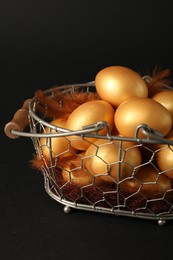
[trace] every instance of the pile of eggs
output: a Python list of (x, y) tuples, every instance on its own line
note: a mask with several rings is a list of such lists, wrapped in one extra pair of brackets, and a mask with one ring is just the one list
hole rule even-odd
[[(69, 159), (69, 164), (62, 169), (62, 175), (65, 181), (70, 181), (80, 186), (88, 185), (94, 182), (98, 184), (102, 182), (111, 183), (120, 181), (129, 194), (135, 192), (140, 188), (145, 196), (152, 197), (152, 194), (162, 193), (172, 188), (173, 172), (173, 155), (172, 151), (166, 144), (149, 146), (147, 151), (157, 151), (154, 164), (145, 159), (147, 148), (144, 154), (137, 143), (133, 142), (123, 141), (121, 149), (118, 141), (98, 138), (84, 137), (71, 135), (71, 136), (51, 138), (51, 151), (49, 150), (48, 138), (41, 138), (40, 143), (44, 157), (50, 161), (50, 154), (53, 159), (60, 157)], [(173, 90), (161, 90), (153, 96), (149, 97), (147, 83), (139, 74), (131, 69), (120, 66), (112, 66), (103, 69), (96, 74), (95, 81), (95, 86), (100, 99), (86, 102), (76, 108), (70, 115), (67, 120), (58, 117), (51, 122), (54, 125), (71, 130), (82, 130), (84, 126), (96, 123), (100, 121), (105, 121), (109, 124), (112, 135), (119, 135), (122, 137), (134, 137), (136, 128), (139, 124), (145, 124), (159, 132), (169, 140), (173, 140)], [(107, 135), (106, 128), (103, 128), (98, 134)], [(138, 138), (145, 138), (144, 134), (140, 131)], [(47, 128), (44, 130), (48, 133), (51, 130)], [(119, 169), (121, 173), (119, 177)], [(142, 185), (148, 183), (150, 185)]]

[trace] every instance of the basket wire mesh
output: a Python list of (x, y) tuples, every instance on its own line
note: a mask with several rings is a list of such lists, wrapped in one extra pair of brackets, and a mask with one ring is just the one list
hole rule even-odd
[[(30, 133), (19, 133), (16, 131), (12, 131), (21, 136), (31, 137), (35, 150), (36, 156), (42, 161), (41, 168), (44, 178), (44, 184), (46, 192), (55, 200), (64, 205), (64, 210), (67, 214), (73, 208), (103, 213), (147, 219), (157, 220), (159, 225), (163, 225), (167, 219), (173, 219), (173, 191), (172, 187), (165, 190), (159, 186), (159, 179), (165, 173), (160, 170), (155, 162), (158, 153), (163, 149), (171, 149), (171, 141), (164, 138), (158, 132), (143, 124), (138, 126), (133, 138), (124, 137), (111, 135), (110, 127), (106, 122), (101, 121), (89, 126), (84, 126), (82, 130), (74, 131), (53, 125), (46, 119), (47, 113), (47, 109), (45, 104), (45, 113), (40, 115), (37, 111), (38, 100), (34, 97), (29, 104), (29, 121)], [(105, 145), (114, 145), (118, 151), (118, 157), (115, 162), (108, 163), (100, 157), (98, 152), (100, 147), (96, 147), (96, 151), (94, 155), (98, 160), (102, 160), (105, 165), (105, 173), (98, 173), (96, 176), (89, 172), (85, 166), (85, 162), (89, 158), (83, 153), (82, 155), (72, 149), (71, 141), (68, 137), (73, 135), (77, 139), (84, 140), (92, 145), (92, 138), (98, 138), (106, 141)], [(133, 169), (131, 175), (126, 177), (122, 177), (122, 164), (129, 164), (124, 159), (130, 150), (137, 149), (147, 154), (147, 160), (143, 161), (137, 166), (130, 165)], [(135, 173), (139, 168), (151, 165), (157, 173), (157, 176), (153, 182), (143, 183), (135, 178)], [(76, 84), (58, 87), (61, 93), (71, 93), (83, 91), (86, 92), (95, 91), (94, 82), (90, 82), (83, 84)], [(52, 151), (52, 142), (53, 138), (64, 138), (67, 143), (67, 149), (58, 155)], [(77, 162), (72, 167), (68, 168), (68, 159), (63, 165), (61, 162), (62, 155), (70, 152)], [(159, 192), (151, 196), (147, 196), (143, 191), (147, 185), (158, 187)], [(89, 182), (80, 184), (73, 176), (75, 173), (79, 180), (81, 174), (88, 176)], [(131, 192), (125, 187), (128, 181), (137, 182), (137, 188)], [(115, 166), (117, 167), (117, 176), (116, 181), (110, 174), (110, 168)], [(153, 149), (151, 144), (167, 144), (167, 148), (161, 148)], [(51, 89), (44, 92), (51, 98), (55, 95), (54, 91)], [(141, 129), (146, 137), (142, 139), (138, 138), (138, 133)], [(49, 152), (49, 160), (46, 159), (44, 153), (44, 146)], [(105, 136), (99, 133), (102, 128), (107, 128)], [(124, 148), (124, 142), (128, 142), (133, 145)], [(103, 175), (110, 181), (100, 181)], [(41, 138), (45, 138), (46, 142), (42, 145)], [(91, 137), (89, 142), (87, 137)], [(62, 174), (64, 172), (65, 179)], [(49, 129), (48, 133), (46, 129)]]

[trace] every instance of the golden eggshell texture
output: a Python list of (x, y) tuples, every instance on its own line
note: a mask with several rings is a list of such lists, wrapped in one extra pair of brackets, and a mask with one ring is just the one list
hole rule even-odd
[(165, 147), (164, 147), (157, 153), (156, 157), (157, 163), (161, 171), (165, 171), (165, 175), (166, 175), (172, 179), (173, 179), (173, 150), (172, 151), (171, 149), (173, 149), (173, 146), (172, 145), (170, 150), (167, 145), (166, 147), (166, 144)]
[(67, 160), (67, 165), (64, 166), (62, 170), (62, 176), (65, 182), (70, 182), (79, 186), (82, 187), (86, 185), (91, 185), (89, 184), (96, 183), (96, 184), (100, 183), (100, 182), (99, 178), (94, 178), (94, 176), (87, 171), (87, 170), (83, 168), (82, 163), (82, 158), (83, 158), (85, 154), (84, 152), (79, 154), (78, 154), (75, 156), (69, 157), (68, 162)]
[[(99, 122), (100, 121), (106, 121), (109, 125), (111, 130), (113, 129), (114, 125), (114, 109), (111, 104), (105, 101), (101, 100), (94, 100), (85, 103), (81, 105), (72, 112), (67, 120), (66, 125), (65, 127), (70, 130), (82, 130), (82, 127)], [(81, 150), (85, 150), (89, 147), (90, 143), (87, 141), (94, 142), (95, 138), (85, 138), (85, 140), (83, 140), (79, 135), (79, 137), (72, 135), (74, 136), (70, 136), (67, 138), (71, 141), (71, 145), (77, 149)], [(105, 128), (98, 132), (101, 134), (106, 134), (106, 128)]]
[[(115, 141), (113, 143), (103, 139), (99, 139), (87, 149), (85, 153), (85, 157), (84, 164), (89, 171), (94, 175), (98, 175), (103, 180), (109, 182), (117, 181), (118, 180), (119, 158), (119, 143)], [(127, 176), (131, 176), (135, 167), (140, 165), (142, 161), (142, 159), (140, 151), (137, 147), (130, 147), (128, 142), (126, 142), (123, 146), (121, 152), (122, 152), (121, 157), (121, 172), (120, 179), (126, 178)]]
[(126, 100), (133, 97), (147, 97), (148, 95), (148, 89), (146, 83), (138, 73), (128, 68), (120, 66), (112, 66), (105, 68), (98, 72), (95, 79), (95, 83), (96, 89), (101, 99), (105, 100), (112, 104), (112, 105), (116, 107)]
[[(166, 108), (153, 99), (147, 98), (132, 98), (122, 103), (117, 109), (115, 113), (114, 119), (117, 130), (119, 131), (121, 135), (129, 137), (134, 137), (136, 127), (141, 124), (146, 124), (150, 127), (160, 132), (164, 135), (165, 135), (169, 132), (172, 127), (172, 117), (171, 115)], [(145, 134), (139, 133), (139, 138), (145, 138)]]
[[(50, 157), (54, 158), (58, 155), (61, 155), (61, 157), (70, 156), (71, 156), (73, 152), (77, 152), (75, 151), (77, 150), (72, 147), (70, 147), (70, 144), (68, 140), (64, 137), (55, 137), (53, 138), (40, 138), (40, 144), (42, 152), (44, 156), (47, 160), (50, 160)], [(67, 121), (61, 118), (58, 118), (52, 121), (51, 120), (51, 124), (56, 126), (64, 128)], [(42, 133), (56, 133), (56, 131), (47, 127), (46, 127), (44, 132)]]
[[(156, 160), (159, 167), (161, 171), (166, 171), (164, 172), (169, 178), (173, 179), (173, 145), (167, 146), (169, 145), (163, 144), (159, 145), (159, 148), (161, 148), (156, 154)], [(173, 129), (171, 129), (171, 130), (165, 138), (169, 140), (173, 141)]]
[(153, 99), (161, 104), (171, 113), (173, 119), (173, 90), (164, 90), (166, 91), (161, 91), (154, 95), (152, 98)]

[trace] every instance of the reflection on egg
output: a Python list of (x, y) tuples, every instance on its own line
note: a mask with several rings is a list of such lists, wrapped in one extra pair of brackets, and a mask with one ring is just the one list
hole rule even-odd
[(166, 145), (164, 145), (158, 153), (157, 151), (156, 157), (157, 163), (161, 171), (164, 171), (165, 175), (166, 175), (172, 179), (173, 179), (173, 149), (172, 151), (173, 147), (172, 145), (170, 148)]
[[(125, 142), (120, 151), (120, 145), (118, 141), (111, 142), (107, 140), (99, 139), (93, 144), (86, 150), (84, 163), (87, 169), (94, 175), (98, 175), (103, 180), (109, 182), (117, 181), (118, 179), (122, 179), (128, 176), (131, 176), (133, 172), (135, 167), (140, 165), (142, 160), (140, 150), (134, 146), (130, 147), (129, 142)], [(120, 170), (120, 177), (118, 175)], [(120, 154), (121, 151), (121, 156)]]
[(154, 95), (152, 98), (153, 99), (161, 104), (171, 113), (173, 119), (173, 90), (164, 90), (166, 91), (161, 91)]
[[(171, 115), (166, 108), (153, 99), (147, 98), (132, 98), (122, 103), (117, 109), (115, 113), (115, 117), (114, 118), (116, 127), (120, 134), (124, 136), (130, 137), (134, 137), (135, 131), (137, 126), (143, 124), (145, 124), (154, 129), (165, 135), (169, 132), (172, 127), (172, 117)], [(139, 134), (138, 138), (144, 138), (145, 136), (144, 134), (140, 133)]]
[[(156, 160), (159, 167), (161, 171), (164, 171), (165, 175), (166, 175), (170, 178), (173, 179), (173, 145), (160, 144), (159, 146), (158, 144), (158, 148), (160, 148), (156, 154)], [(171, 130), (165, 138), (173, 142), (173, 129), (171, 129)]]
[[(66, 123), (65, 127), (70, 130), (76, 131), (77, 130), (82, 130), (83, 127), (92, 124), (94, 124), (100, 121), (105, 121), (109, 124), (110, 128), (110, 130), (112, 130), (114, 126), (114, 109), (111, 104), (105, 101), (101, 100), (94, 100), (85, 103), (81, 105), (72, 112), (69, 117)], [(75, 136), (73, 135), (68, 137), (73, 147), (80, 150), (85, 150), (90, 146), (91, 142), (94, 142), (95, 138), (87, 138), (87, 137), (83, 140), (81, 136)], [(98, 134), (106, 134), (107, 130), (108, 129), (104, 128), (98, 132), (100, 133)]]
[[(70, 146), (70, 142), (64, 137), (57, 137), (49, 138), (51, 137), (46, 138), (42, 137), (41, 139), (40, 137), (40, 147), (44, 156), (47, 160), (50, 160), (51, 157), (54, 158), (57, 156), (65, 157), (66, 156), (71, 156), (75, 151), (76, 153), (76, 149)], [(54, 119), (56, 120), (51, 121), (51, 124), (56, 126), (64, 128), (67, 121), (61, 118)], [(46, 127), (43, 133), (56, 133), (56, 131), (47, 127)]]
[(128, 68), (120, 66), (111, 66), (106, 68), (105, 68), (98, 72), (95, 79), (95, 83), (96, 89), (98, 93), (102, 100), (105, 100), (112, 104), (112, 105), (116, 107), (126, 100), (133, 97), (147, 97), (148, 95), (148, 89), (146, 83), (138, 73)]
[(62, 176), (65, 182), (69, 182), (77, 185), (81, 187), (88, 185), (93, 183), (98, 184), (100, 183), (100, 179), (95, 177), (85, 169), (83, 167), (82, 158), (83, 158), (85, 153), (83, 152), (84, 153), (80, 153), (75, 156), (69, 157), (68, 160), (62, 169)]

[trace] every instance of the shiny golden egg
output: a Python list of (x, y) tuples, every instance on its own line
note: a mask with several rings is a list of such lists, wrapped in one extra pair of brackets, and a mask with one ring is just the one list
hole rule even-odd
[[(168, 133), (172, 127), (172, 117), (168, 110), (162, 105), (156, 101), (152, 99), (148, 98), (132, 98), (122, 103), (116, 110), (114, 119), (116, 128), (122, 136), (130, 137), (134, 137), (137, 126), (142, 125), (140, 124), (145, 124), (154, 129), (158, 131), (164, 135), (168, 134)], [(142, 133), (140, 131), (138, 137), (141, 138), (145, 138), (146, 136)]]
[(85, 153), (84, 165), (88, 170), (90, 172), (95, 176), (100, 176), (101, 179), (108, 182), (117, 182), (117, 181), (132, 175), (134, 168), (140, 165), (142, 161), (141, 153), (138, 147), (134, 146), (130, 146), (130, 142), (125, 142), (120, 149), (120, 143), (117, 141), (111, 141), (103, 139), (99, 139), (95, 142), (89, 146)]
[(126, 100), (133, 97), (147, 97), (148, 95), (148, 90), (147, 86), (145, 82), (139, 74), (131, 69), (121, 66), (111, 66), (105, 68), (98, 72), (95, 78), (95, 83), (96, 89), (101, 99), (107, 101), (116, 107)]
[[(72, 112), (67, 120), (65, 127), (70, 130), (74, 131), (81, 130), (86, 126), (100, 122), (98, 121), (103, 121), (107, 122), (110, 127), (110, 130), (112, 130), (114, 126), (114, 109), (111, 104), (105, 101), (101, 100), (94, 100), (85, 103), (81, 105)], [(94, 138), (85, 137), (72, 135), (67, 138), (68, 139), (73, 147), (80, 150), (86, 150), (94, 140), (97, 140)], [(99, 131), (99, 134), (106, 134), (107, 130), (105, 126), (103, 129)]]

